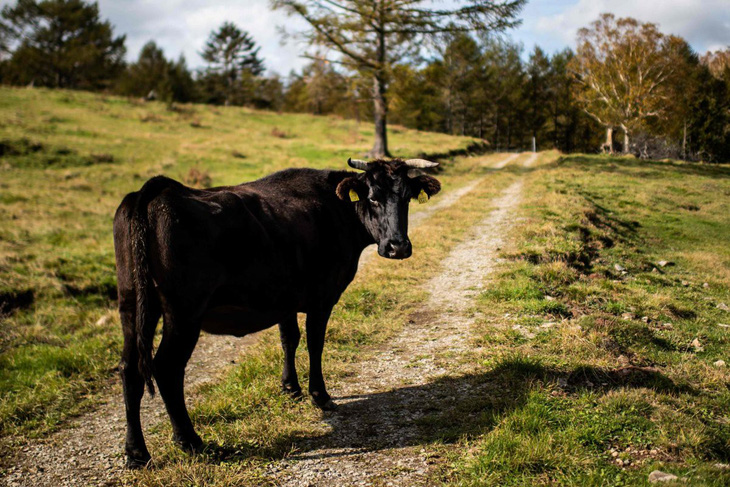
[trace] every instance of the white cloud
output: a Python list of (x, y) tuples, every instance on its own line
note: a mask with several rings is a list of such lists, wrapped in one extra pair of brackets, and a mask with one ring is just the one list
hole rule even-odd
[(604, 12), (614, 13), (618, 17), (634, 17), (641, 21), (656, 23), (663, 33), (679, 35), (687, 40), (695, 49), (701, 53), (710, 48), (730, 44), (730, 5), (727, 0), (581, 0), (557, 13), (541, 16), (533, 20), (536, 34), (558, 38), (564, 43), (574, 47), (577, 30), (588, 25)]

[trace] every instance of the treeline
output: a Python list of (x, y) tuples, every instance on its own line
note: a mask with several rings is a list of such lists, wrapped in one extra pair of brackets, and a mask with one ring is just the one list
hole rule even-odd
[[(553, 148), (566, 152), (623, 152), (646, 158), (673, 158), (689, 160), (730, 161), (730, 49), (700, 56), (680, 37), (661, 35), (652, 24), (640, 24), (632, 19), (618, 19), (624, 32), (599, 33), (592, 39), (584, 39), (577, 52), (568, 48), (550, 56), (537, 46), (525, 59), (521, 45), (499, 37), (476, 38), (461, 34), (450, 36), (436, 58), (417, 66), (401, 63), (392, 69), (389, 93), (389, 121), (414, 128), (484, 138), (497, 150), (532, 149), (533, 139), (537, 150)], [(335, 113), (350, 117), (370, 117), (367, 86), (339, 73), (331, 64), (316, 61), (294, 77), (285, 96), (285, 110), (317, 113)], [(601, 22), (616, 22), (611, 15), (601, 17)]]
[[(448, 32), (440, 38), (440, 48), (426, 60), (407, 56), (408, 62), (388, 62), (380, 73), (379, 96), (385, 103), (386, 121), (413, 128), (484, 138), (497, 150), (541, 149), (556, 148), (565, 152), (622, 151), (644, 157), (715, 161), (730, 161), (730, 49), (698, 56), (682, 38), (661, 34), (656, 26), (605, 14), (579, 33), (576, 51), (569, 49), (550, 55), (537, 47), (525, 57), (522, 46), (497, 35)], [(228, 21), (211, 33), (200, 52), (207, 66), (191, 71), (183, 57), (172, 60), (152, 41), (143, 47), (135, 63), (125, 63), (125, 36), (115, 36), (111, 24), (100, 17), (98, 6), (79, 0), (20, 0), (3, 8), (0, 24), (0, 79), (2, 83), (94, 90), (167, 101), (250, 106), (275, 110), (328, 114), (370, 121), (374, 118), (372, 79), (316, 55), (308, 66), (284, 80), (275, 75), (264, 77), (265, 63), (252, 36)]]
[[(567, 67), (574, 54), (568, 49), (549, 57), (538, 47), (523, 62), (521, 46), (499, 37), (477, 40), (468, 35), (457, 34), (447, 41), (437, 57), (418, 67), (406, 64), (396, 65), (391, 74), (388, 117), (390, 122), (421, 130), (434, 131), (484, 138), (497, 150), (531, 149), (533, 136), (538, 149), (557, 148), (566, 152), (580, 151), (592, 152), (601, 146), (601, 127), (578, 107), (572, 95), (575, 83)], [(285, 97), (285, 110), (317, 113), (334, 113), (349, 117), (370, 117), (369, 85), (338, 73), (331, 64), (315, 61), (303, 70), (301, 75), (294, 75)]]

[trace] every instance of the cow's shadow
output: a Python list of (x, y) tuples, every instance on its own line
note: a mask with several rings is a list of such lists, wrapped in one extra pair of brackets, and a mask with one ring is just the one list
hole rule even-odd
[[(294, 459), (298, 457), (315, 458), (352, 455), (364, 452), (436, 443), (450, 443), (462, 438), (484, 433), (493, 427), (501, 416), (524, 405), (531, 391), (543, 384), (553, 384), (557, 394), (570, 394), (585, 390), (604, 392), (619, 388), (649, 388), (659, 392), (674, 394), (697, 393), (690, 387), (677, 384), (653, 368), (627, 367), (612, 369), (581, 367), (566, 371), (543, 366), (529, 361), (516, 359), (504, 362), (487, 372), (440, 378), (422, 385), (406, 386), (383, 392), (333, 398), (341, 404), (335, 412), (323, 414), (323, 420), (331, 426), (327, 433), (319, 436), (287, 436), (275, 439), (280, 448), (274, 449), (293, 453), (264, 455), (273, 460), (288, 457)], [(241, 459), (241, 449), (224, 448), (209, 444), (207, 450), (213, 462), (224, 462)], [(251, 455), (261, 456), (261, 452), (251, 451)], [(347, 380), (357, 380), (355, 376)]]

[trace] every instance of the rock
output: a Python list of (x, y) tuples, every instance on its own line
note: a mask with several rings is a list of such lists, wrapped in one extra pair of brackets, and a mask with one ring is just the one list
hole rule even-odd
[(700, 352), (704, 350), (704, 348), (698, 338), (696, 338), (690, 343), (691, 347), (693, 347), (696, 352)]
[(104, 315), (96, 322), (96, 326), (103, 326), (107, 324), (110, 318), (110, 316), (108, 315)]
[(718, 469), (725, 470), (726, 470), (730, 469), (730, 464), (722, 463), (715, 463), (713, 466)]
[(666, 323), (662, 324), (661, 328), (665, 330), (672, 330), (673, 328), (673, 327), (672, 323)]
[(730, 307), (725, 303), (719, 303), (718, 305), (717, 303), (717, 308), (724, 311), (730, 311)]
[(721, 360), (722, 359), (716, 361), (712, 364), (716, 367), (721, 368), (726, 366), (726, 365), (725, 361)]
[(709, 284), (706, 282), (702, 284), (703, 288), (709, 288)]
[(560, 377), (562, 378), (558, 378), (557, 384), (560, 388), (564, 389), (568, 387), (568, 382), (566, 378)]
[(721, 323), (718, 323), (718, 326), (724, 328), (730, 328), (730, 325)]
[(651, 272), (654, 273), (659, 273), (659, 270), (655, 267), (653, 267)]
[(622, 319), (627, 320), (632, 320), (634, 317), (633, 313), (626, 312), (621, 315)]
[(547, 322), (540, 325), (541, 328), (551, 328), (555, 326), (557, 324), (554, 322)]
[(673, 265), (673, 263), (669, 261), (663, 260), (661, 260), (656, 263), (661, 267), (664, 267), (668, 265)]
[(690, 282), (683, 280), (682, 279), (681, 284), (682, 286), (686, 287), (690, 286)]
[(650, 483), (665, 482), (677, 480), (679, 478), (675, 475), (663, 472), (658, 470), (653, 470), (649, 475), (648, 479)]
[(642, 318), (641, 316), (641, 321), (645, 323), (648, 323), (650, 320), (648, 316), (643, 316)]
[(621, 272), (627, 270), (624, 267), (619, 264), (615, 264), (614, 267), (615, 270)]
[(555, 301), (556, 299), (555, 297), (548, 295), (546, 295), (545, 298), (545, 300), (550, 301)]

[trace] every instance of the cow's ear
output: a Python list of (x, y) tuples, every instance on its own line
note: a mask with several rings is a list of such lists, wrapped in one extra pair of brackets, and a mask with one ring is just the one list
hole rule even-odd
[(433, 196), (439, 192), (441, 188), (440, 182), (436, 179), (430, 176), (426, 175), (421, 175), (411, 179), (411, 182), (414, 195), (419, 195), (422, 190), (427, 194), (429, 198)]
[(358, 201), (364, 197), (363, 183), (356, 177), (348, 177), (341, 181), (336, 188), (336, 194), (341, 200), (348, 201)]

